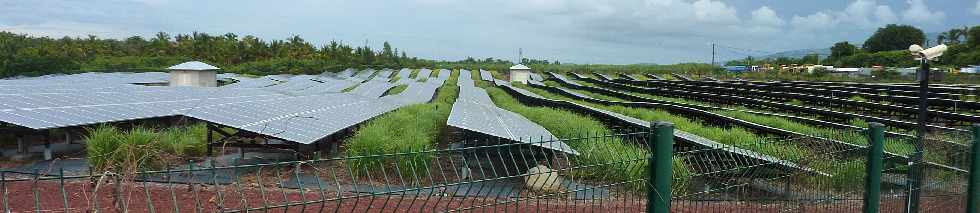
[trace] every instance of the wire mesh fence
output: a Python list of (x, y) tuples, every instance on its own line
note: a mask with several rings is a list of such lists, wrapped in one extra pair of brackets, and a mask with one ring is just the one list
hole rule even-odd
[[(262, 163), (222, 162), (218, 160), (167, 167), (158, 170), (128, 173), (111, 171), (82, 175), (63, 175), (61, 171), (0, 172), (3, 194), (2, 206), (5, 212), (80, 211), (184, 212), (301, 211), (332, 212), (394, 212), (519, 211), (526, 209), (549, 211), (634, 212), (643, 211), (645, 200), (644, 176), (640, 175), (645, 171), (646, 153), (617, 150), (607, 144), (634, 140), (645, 135), (641, 133), (613, 134), (555, 140), (514, 143), (486, 140), (465, 141), (451, 148), (435, 150), (406, 150), (389, 154), (362, 156), (315, 157), (311, 160)], [(576, 155), (545, 148), (559, 142), (587, 148)]]
[[(880, 161), (872, 157), (874, 147), (841, 142), (833, 138), (860, 137), (871, 142), (867, 131), (843, 131), (807, 137), (779, 138), (710, 147), (687, 144), (671, 144), (668, 170), (660, 170), (666, 165), (656, 163), (663, 138), (658, 139), (651, 129), (618, 133), (582, 135), (559, 140), (506, 141), (465, 138), (447, 148), (423, 150), (398, 150), (387, 154), (352, 156), (336, 153), (331, 156), (312, 155), (310, 160), (256, 162), (249, 159), (221, 160), (217, 159), (147, 169), (153, 171), (91, 171), (87, 174), (66, 174), (61, 170), (0, 171), (1, 204), (4, 212), (236, 212), (259, 211), (294, 212), (308, 211), (325, 212), (530, 212), (638, 212), (648, 210), (648, 200), (664, 194), (656, 189), (657, 175), (669, 175), (670, 212), (859, 212), (875, 204), (880, 212), (906, 212), (912, 190), (919, 190), (918, 211), (923, 212), (957, 212), (966, 210), (970, 162), (975, 132), (931, 133), (925, 147), (927, 155), (921, 164), (910, 164), (911, 158), (897, 147), (907, 147), (914, 139), (882, 136)], [(910, 165), (921, 165), (924, 173), (920, 187), (911, 187)], [(550, 148), (560, 142), (576, 149), (577, 154)], [(869, 188), (868, 181), (878, 178), (881, 183), (878, 188)], [(872, 194), (881, 199), (878, 203), (869, 202)]]

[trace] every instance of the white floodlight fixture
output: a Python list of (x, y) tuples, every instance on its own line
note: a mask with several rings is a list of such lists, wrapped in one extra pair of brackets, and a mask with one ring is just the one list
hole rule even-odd
[(909, 47), (909, 51), (916, 56), (916, 60), (922, 60), (923, 57), (928, 60), (935, 60), (939, 57), (943, 55), (943, 53), (948, 49), (947, 45), (943, 44), (938, 45), (927, 49), (923, 49), (920, 45), (914, 44)]

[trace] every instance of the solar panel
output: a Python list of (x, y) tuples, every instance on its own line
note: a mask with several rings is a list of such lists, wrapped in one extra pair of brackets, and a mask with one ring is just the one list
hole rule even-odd
[(352, 78), (364, 81), (362, 80), (367, 80), (377, 71), (373, 69), (367, 69), (357, 72)]
[(588, 76), (583, 74), (577, 73), (572, 72), (571, 74), (573, 75), (577, 78), (583, 79), (587, 79), (591, 77)]
[(529, 80), (528, 83), (529, 85), (544, 86), (545, 86), (545, 84), (539, 81), (533, 80)]
[(358, 71), (352, 68), (347, 68), (349, 69), (346, 69), (331, 76), (333, 76), (343, 79), (348, 78), (354, 75), (354, 74)]
[(444, 69), (440, 69), (440, 71), (436, 78), (437, 79), (444, 81), (449, 79), (452, 72), (451, 70)]
[(187, 116), (256, 133), (304, 144), (310, 144), (337, 132), (348, 128), (374, 117), (393, 110), (399, 106), (376, 99), (363, 97), (351, 94), (339, 93), (328, 94), (238, 103), (199, 107), (192, 110), (180, 111)]
[[(461, 72), (458, 85), (460, 85), (460, 92), (458, 97), (452, 108), (451, 113), (447, 121), (447, 125), (513, 141), (526, 142), (531, 139), (544, 138), (555, 138), (550, 132), (520, 115), (497, 107), (493, 103), (486, 91), (480, 88), (475, 87), (468, 72)], [(549, 143), (530, 143), (532, 145), (577, 155), (579, 153), (561, 141), (554, 141)]]
[(481, 79), (485, 81), (493, 81), (493, 79), (494, 79), (492, 75), (489, 71), (483, 70), (481, 69), (480, 71)]
[(351, 89), (350, 93), (359, 95), (367, 97), (371, 97), (376, 98), (381, 96), (387, 91), (396, 85), (383, 81), (372, 80), (362, 83), (352, 90)]
[[(684, 141), (688, 141), (698, 145), (731, 153), (776, 164), (787, 167), (810, 171), (814, 171), (791, 162), (757, 152), (719, 143), (709, 139), (680, 130), (675, 130), (674, 135)], [(597, 112), (624, 122), (639, 128), (645, 128), (650, 126), (649, 122), (620, 114), (615, 112), (605, 110), (573, 102), (554, 100), (541, 97), (540, 99), (546, 100), (550, 102), (563, 102), (574, 105), (578, 107)], [(559, 87), (558, 89), (580, 98), (598, 100), (586, 95), (567, 90)], [(515, 87), (508, 87), (522, 94), (530, 93), (531, 92)], [(558, 78), (556, 73), (550, 73)]]
[(281, 83), (285, 81), (285, 79), (275, 77), (271, 76), (266, 76), (258, 78), (245, 78), (239, 79), (239, 82), (222, 86), (224, 88), (257, 88), (266, 87), (274, 85)]
[(6, 100), (0, 110), (0, 121), (35, 129), (44, 129), (148, 118), (170, 116), (177, 115), (173, 110), (178, 109), (232, 102), (250, 100), (274, 98), (282, 95), (254, 89), (229, 89), (174, 87), (161, 87), (156, 90), (136, 91), (123, 91), (88, 93), (55, 93), (4, 95), (1, 97)]
[(460, 70), (460, 71), (457, 82), (457, 86), (462, 87), (475, 87), (475, 83), (472, 80), (472, 78), (471, 71), (467, 70)]
[(530, 76), (531, 80), (538, 81), (544, 81), (544, 79), (540, 74), (536, 73), (530, 73)]
[(397, 76), (402, 79), (408, 79), (410, 76), (412, 72), (412, 70), (407, 68), (404, 68), (400, 70)]
[(289, 78), (286, 82), (281, 83), (271, 86), (265, 87), (265, 89), (291, 92), (298, 91), (313, 87), (317, 85), (322, 83), (314, 80), (319, 80), (317, 76), (305, 75), (298, 75)]
[(506, 87), (511, 89), (525, 96), (528, 96), (536, 98), (544, 99), (546, 98), (542, 96), (532, 92), (519, 88), (513, 86), (509, 83), (501, 81), (500, 82), (502, 83), (497, 85), (499, 86)]
[(369, 80), (387, 81), (389, 80), (389, 76), (395, 71), (387, 68), (379, 72), (374, 78), (373, 78)]
[(548, 73), (553, 76), (561, 82), (572, 85), (578, 86), (582, 86), (582, 85), (574, 81), (569, 80), (567, 77), (561, 74), (550, 72)]
[(424, 69), (420, 69), (416, 77), (416, 79), (428, 79), (430, 76), (432, 72), (432, 70), (423, 68)]
[(602, 73), (594, 73), (604, 80), (608, 80), (606, 81), (617, 79), (613, 76)]

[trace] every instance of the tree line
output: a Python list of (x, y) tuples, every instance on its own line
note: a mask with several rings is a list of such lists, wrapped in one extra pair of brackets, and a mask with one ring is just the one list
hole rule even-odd
[(316, 46), (299, 36), (293, 36), (284, 40), (274, 40), (266, 41), (250, 35), (240, 37), (235, 34), (213, 35), (198, 32), (172, 35), (162, 32), (148, 39), (137, 35), (122, 40), (100, 38), (93, 36), (82, 38), (65, 37), (57, 39), (46, 37), (36, 37), (8, 32), (0, 32), (0, 77), (22, 76), (34, 76), (55, 73), (73, 73), (95, 70), (160, 69), (189, 60), (197, 60), (216, 65), (226, 71), (259, 75), (280, 74), (317, 74), (327, 71), (335, 71), (347, 68), (415, 67), (432, 66), (433, 61), (408, 56), (406, 52), (393, 47), (385, 41), (381, 50), (374, 50), (367, 46), (353, 46), (336, 41), (332, 41), (324, 45)]
[(948, 45), (949, 49), (933, 66), (955, 68), (980, 64), (980, 26), (956, 28), (941, 33), (937, 36), (935, 41), (927, 41), (925, 33), (921, 30), (912, 26), (890, 24), (876, 30), (860, 47), (847, 41), (835, 43), (831, 48), (831, 54), (822, 58), (818, 55), (809, 55), (799, 58), (790, 58), (786, 57), (757, 59), (750, 57), (741, 60), (729, 61), (727, 65), (767, 64), (774, 65), (805, 64), (815, 64), (832, 65), (836, 67), (870, 67), (875, 66), (898, 67), (913, 67), (918, 65), (908, 51), (909, 45), (914, 44), (922, 45), (927, 43)]

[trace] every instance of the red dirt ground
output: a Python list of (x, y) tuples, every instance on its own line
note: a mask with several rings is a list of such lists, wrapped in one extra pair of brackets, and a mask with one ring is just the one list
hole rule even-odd
[[(123, 206), (117, 206), (112, 192), (116, 186), (112, 184), (104, 184), (99, 187), (97, 195), (88, 181), (65, 182), (65, 194), (61, 193), (58, 182), (46, 181), (37, 183), (37, 195), (32, 189), (33, 182), (19, 181), (6, 184), (8, 199), (4, 204), (13, 212), (35, 212), (38, 205), (45, 212), (66, 212), (66, 200), (68, 212), (93, 212), (96, 207), (103, 212), (120, 212), (121, 208), (132, 212), (174, 212), (175, 205), (180, 212), (199, 212), (237, 211), (243, 208), (256, 208), (288, 202), (295, 203), (320, 199), (320, 191), (310, 190), (301, 193), (297, 190), (287, 190), (283, 193), (277, 189), (267, 190), (263, 193), (253, 187), (238, 191), (234, 185), (220, 187), (221, 197), (216, 194), (214, 187), (204, 187), (189, 191), (187, 185), (173, 185), (174, 189), (162, 184), (149, 184), (145, 191), (141, 183), (122, 184)], [(325, 202), (270, 209), (271, 212), (434, 212), (455, 211), (478, 212), (643, 212), (646, 204), (642, 198), (587, 201), (552, 198), (520, 201), (515, 203), (499, 203), (509, 201), (477, 197), (464, 198), (445, 196), (424, 197), (385, 195), (371, 196), (359, 194), (364, 197), (333, 200)], [(682, 201), (675, 201), (672, 205), (672, 212), (821, 212), (836, 213), (861, 211), (861, 201), (850, 201), (821, 204), (773, 203)], [(963, 203), (961, 198), (923, 198), (923, 206), (928, 208), (928, 212), (962, 212)], [(882, 200), (882, 212), (901, 212), (903, 200), (896, 198)], [(337, 193), (324, 195), (327, 199), (337, 198)], [(146, 202), (146, 193), (150, 193), (151, 203)], [(355, 196), (355, 194), (343, 194), (343, 196)]]

